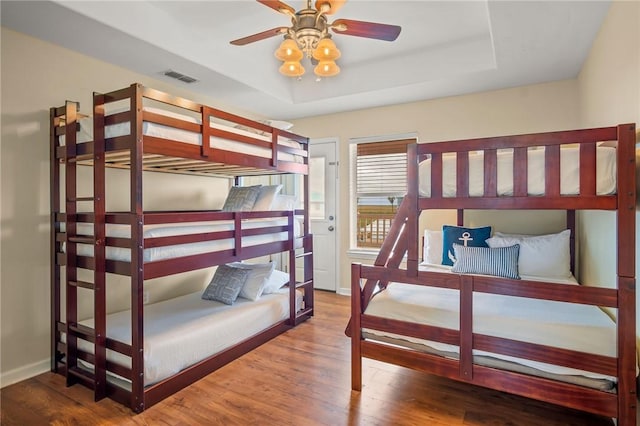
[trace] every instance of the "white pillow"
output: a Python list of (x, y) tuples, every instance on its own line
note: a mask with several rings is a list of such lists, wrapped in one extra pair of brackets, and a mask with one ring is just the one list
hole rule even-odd
[(266, 283), (263, 290), (263, 294), (268, 294), (276, 292), (286, 284), (289, 282), (290, 278), (288, 273), (278, 270), (273, 270), (272, 274), (271, 274)]
[(425, 229), (424, 235), (423, 258), (423, 264), (434, 264), (439, 265), (442, 263), (443, 241), (442, 230), (436, 231)]
[(289, 122), (278, 120), (265, 120), (265, 123), (273, 127), (278, 129), (287, 131), (293, 127), (293, 124)]
[(296, 206), (297, 202), (296, 196), (279, 194), (275, 196), (275, 198), (271, 210), (276, 211), (285, 211), (294, 210)]
[(254, 204), (252, 210), (255, 211), (270, 211), (273, 205), (275, 197), (278, 195), (282, 188), (281, 184), (276, 185), (269, 185), (260, 187), (260, 191)]
[(264, 264), (258, 264), (239, 262), (235, 262), (227, 265), (228, 266), (240, 269), (249, 270), (249, 275), (246, 280), (239, 293), (239, 297), (255, 301), (262, 295), (266, 284), (275, 267), (275, 263), (271, 262)]
[(519, 274), (541, 277), (556, 278), (569, 278), (572, 276), (570, 268), (570, 230), (565, 230), (559, 233), (537, 236), (495, 236), (486, 240), (486, 243), (493, 248), (510, 246), (516, 244), (520, 245), (518, 265)]

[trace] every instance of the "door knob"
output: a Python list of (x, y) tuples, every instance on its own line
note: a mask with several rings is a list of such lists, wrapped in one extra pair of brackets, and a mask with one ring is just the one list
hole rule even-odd
[(328, 229), (330, 231), (334, 231), (335, 227), (334, 229), (334, 226), (329, 226)]

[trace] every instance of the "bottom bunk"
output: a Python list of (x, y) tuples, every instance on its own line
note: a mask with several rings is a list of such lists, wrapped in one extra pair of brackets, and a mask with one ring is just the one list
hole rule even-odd
[[(557, 291), (595, 290), (578, 285), (574, 278), (551, 282), (536, 282), (534, 277), (521, 276), (522, 280), (515, 281), (479, 275), (452, 274), (449, 267), (421, 267), (417, 277), (408, 276), (406, 270), (352, 265), (352, 318), (347, 332), (352, 340), (352, 388), (359, 391), (362, 386), (362, 358), (371, 358), (446, 377), (586, 411), (605, 416), (625, 419), (620, 424), (634, 424), (625, 420), (635, 416), (635, 395), (618, 395), (618, 380), (632, 381), (631, 373), (618, 370), (617, 347), (617, 328), (615, 322), (598, 306), (508, 295), (510, 282), (521, 288), (540, 286), (554, 292), (549, 286), (557, 286)], [(502, 291), (490, 291), (490, 282), (502, 287)], [(363, 287), (360, 282), (369, 280)]]
[[(132, 331), (132, 312), (128, 310), (112, 313), (106, 316), (107, 396), (137, 411), (145, 409), (282, 333), (312, 314), (312, 310), (305, 307), (305, 293), (289, 286), (289, 274), (273, 269), (272, 264), (248, 264), (236, 263), (218, 267), (210, 284), (203, 290), (144, 306), (144, 328), (142, 380), (144, 384), (144, 402), (135, 404), (132, 391), (133, 376), (131, 351)], [(93, 343), (90, 338), (85, 339), (77, 338), (78, 364), (71, 368), (80, 381), (93, 375)], [(93, 329), (93, 318), (78, 322), (78, 329)], [(58, 364), (58, 372), (66, 373), (66, 361), (63, 357)], [(61, 345), (66, 346), (66, 336), (61, 329)], [(296, 308), (292, 316), (290, 310), (292, 299)], [(252, 279), (243, 280), (243, 272)], [(238, 281), (244, 281), (241, 285), (233, 284)]]

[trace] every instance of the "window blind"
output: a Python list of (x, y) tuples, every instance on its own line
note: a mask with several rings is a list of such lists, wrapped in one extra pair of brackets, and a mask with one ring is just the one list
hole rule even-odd
[(410, 143), (415, 143), (414, 139), (391, 141), (358, 144), (356, 163), (356, 189), (358, 197), (399, 196), (403, 196), (407, 192), (406, 179), (406, 146)]

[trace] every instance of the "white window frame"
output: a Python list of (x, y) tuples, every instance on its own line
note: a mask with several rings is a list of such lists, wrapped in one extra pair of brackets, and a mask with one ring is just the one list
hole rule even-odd
[(418, 132), (403, 133), (365, 137), (349, 138), (349, 195), (349, 247), (348, 254), (360, 257), (376, 259), (375, 258), (379, 252), (379, 248), (362, 248), (357, 246), (356, 235), (357, 213), (357, 199), (356, 176), (357, 170), (356, 166), (357, 154), (357, 146), (360, 144), (369, 143), (384, 142), (396, 140), (411, 139), (418, 141)]

